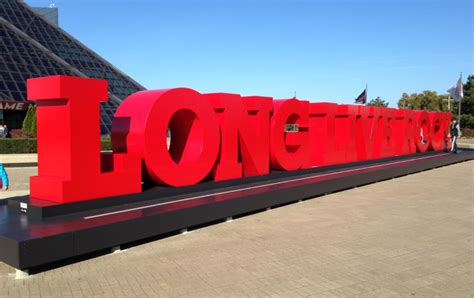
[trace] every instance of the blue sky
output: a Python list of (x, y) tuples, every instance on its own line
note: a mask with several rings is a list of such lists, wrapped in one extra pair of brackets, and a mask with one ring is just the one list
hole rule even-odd
[(419, 92), (429, 89), (443, 93), (457, 81), (460, 71), (465, 75), (474, 74), (473, 30), (474, 0), (359, 0), (294, 1), (288, 0), (173, 0), (164, 1), (142, 0), (129, 1), (121, 0), (28, 0), (31, 6), (47, 6), (53, 2), (59, 9), (61, 27), (149, 89), (159, 89), (177, 87), (189, 87), (201, 92), (225, 92), (246, 95), (263, 95), (278, 98), (291, 98), (296, 90), (298, 98), (313, 101), (330, 101), (350, 104), (368, 83), (369, 100), (379, 95), (394, 107), (403, 92)]

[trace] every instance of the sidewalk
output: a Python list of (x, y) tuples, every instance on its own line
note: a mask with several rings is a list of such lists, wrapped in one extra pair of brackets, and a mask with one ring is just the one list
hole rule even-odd
[(30, 176), (37, 175), (37, 167), (12, 167), (6, 169), (9, 177), (10, 183), (10, 188), (6, 191), (0, 190), (0, 200), (5, 199), (11, 197), (20, 196), (29, 194), (29, 180)]
[(460, 139), (458, 142), (458, 147), (462, 149), (474, 149), (474, 139), (470, 138), (472, 139)]
[(8, 198), (20, 196), (29, 195), (29, 190), (12, 190), (10, 189), (7, 191), (0, 190), (0, 200), (8, 199)]
[(18, 167), (16, 166), (24, 167), (37, 166), (38, 158), (37, 153), (32, 153), (34, 154), (0, 154), (0, 163), (4, 164), (5, 167)]
[(0, 296), (10, 297), (29, 296), (83, 297), (184, 296), (202, 297), (257, 296), (293, 297), (297, 296), (344, 297), (472, 297), (474, 289), (473, 180), (474, 160), (340, 192), (236, 219), (160, 240), (124, 248), (119, 252), (83, 260), (31, 276), (23, 280), (15, 280), (13, 268), (0, 262)]

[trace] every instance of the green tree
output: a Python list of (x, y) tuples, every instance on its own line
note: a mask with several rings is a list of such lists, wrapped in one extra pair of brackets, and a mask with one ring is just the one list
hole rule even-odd
[(28, 108), (26, 116), (23, 121), (22, 128), (22, 130), (32, 134), (35, 135), (36, 135), (36, 107), (32, 105)]
[[(461, 128), (467, 128), (474, 129), (474, 75), (469, 75), (466, 82), (463, 86), (463, 99), (461, 105)], [(458, 118), (458, 103), (454, 101), (453, 108), (453, 118)]]
[(463, 86), (464, 95), (461, 108), (462, 114), (464, 114), (474, 116), (474, 75), (469, 75), (466, 82)]
[(378, 96), (376, 98), (371, 100), (371, 101), (366, 104), (369, 106), (386, 107), (390, 104), (389, 103), (382, 99)]
[(31, 106), (30, 106), (27, 111), (26, 115), (23, 121), (22, 128), (22, 130), (27, 131), (28, 131), (32, 128), (31, 127), (32, 111)]
[(447, 95), (438, 95), (437, 92), (430, 90), (426, 90), (421, 93), (413, 93), (409, 95), (408, 93), (403, 93), (401, 98), (398, 102), (398, 107), (416, 110), (439, 111), (448, 111), (447, 100)]

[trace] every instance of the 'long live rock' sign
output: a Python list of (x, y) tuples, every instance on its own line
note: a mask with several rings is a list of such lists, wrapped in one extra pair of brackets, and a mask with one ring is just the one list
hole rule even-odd
[[(28, 80), (28, 99), (37, 102), (38, 175), (31, 178), (30, 197), (61, 203), (88, 200), (118, 195), (141, 192), (142, 175), (158, 184), (174, 186), (192, 185), (208, 178), (216, 181), (268, 174), (273, 169), (289, 171), (319, 166), (380, 158), (426, 151), (444, 149), (448, 126), (451, 119), (451, 113), (418, 111), (327, 103), (316, 103), (295, 99), (274, 100), (270, 97), (250, 96), (222, 93), (202, 94), (186, 88), (137, 92), (128, 97), (117, 109), (112, 127), (113, 154), (100, 154), (100, 102), (108, 99), (107, 81), (64, 76), (54, 76)], [(296, 124), (299, 129), (293, 132), (284, 131), (287, 124)], [(167, 146), (167, 128), (171, 131), (171, 146)]]

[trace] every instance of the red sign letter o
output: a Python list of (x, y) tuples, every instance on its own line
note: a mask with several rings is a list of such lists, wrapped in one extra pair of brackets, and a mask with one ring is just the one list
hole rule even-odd
[(417, 145), (418, 152), (426, 152), (430, 144), (431, 140), (431, 125), (429, 115), (426, 111), (415, 111), (416, 117), (416, 121), (417, 125), (415, 133), (416, 147)]
[[(128, 133), (123, 132), (119, 135), (126, 136), (126, 145), (131, 153), (136, 153), (142, 157), (149, 177), (157, 183), (165, 184), (173, 186), (180, 186), (196, 184), (208, 175), (215, 163), (219, 148), (219, 126), (212, 107), (206, 99), (199, 93), (190, 89), (179, 88), (175, 89), (138, 92), (127, 98), (116, 112), (117, 122), (129, 123)], [(168, 151), (167, 140), (168, 126), (171, 133), (171, 143)]]

